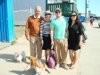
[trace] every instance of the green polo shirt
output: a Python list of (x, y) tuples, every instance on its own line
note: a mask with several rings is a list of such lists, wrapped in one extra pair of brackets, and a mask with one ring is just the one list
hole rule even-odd
[(54, 29), (54, 31), (53, 35), (55, 39), (63, 39), (67, 38), (66, 29), (67, 27), (68, 29), (68, 22), (67, 18), (66, 18), (62, 16), (63, 17), (53, 19), (50, 24), (50, 27)]

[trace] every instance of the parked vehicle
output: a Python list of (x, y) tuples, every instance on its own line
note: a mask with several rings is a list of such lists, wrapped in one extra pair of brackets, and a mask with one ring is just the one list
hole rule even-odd
[(98, 22), (98, 25), (100, 29), (100, 22)]

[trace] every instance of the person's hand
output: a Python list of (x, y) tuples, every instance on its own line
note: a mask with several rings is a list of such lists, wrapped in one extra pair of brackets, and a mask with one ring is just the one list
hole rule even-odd
[(54, 41), (51, 41), (51, 49), (53, 49), (54, 43)]
[(27, 40), (30, 41), (30, 37), (26, 37)]
[(79, 47), (81, 47), (82, 46), (82, 42), (79, 42)]
[(54, 45), (54, 41), (51, 41), (51, 45)]

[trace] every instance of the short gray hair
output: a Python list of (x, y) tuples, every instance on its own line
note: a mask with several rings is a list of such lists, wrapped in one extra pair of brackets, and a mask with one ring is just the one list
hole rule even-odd
[(37, 9), (42, 10), (41, 6), (36, 6), (35, 8), (35, 12)]

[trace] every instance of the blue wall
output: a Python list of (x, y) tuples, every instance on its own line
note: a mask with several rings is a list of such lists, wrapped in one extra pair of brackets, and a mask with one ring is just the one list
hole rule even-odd
[(0, 0), (0, 41), (3, 42), (9, 42), (14, 41), (14, 23), (13, 20), (14, 22), (13, 17), (13, 0)]

